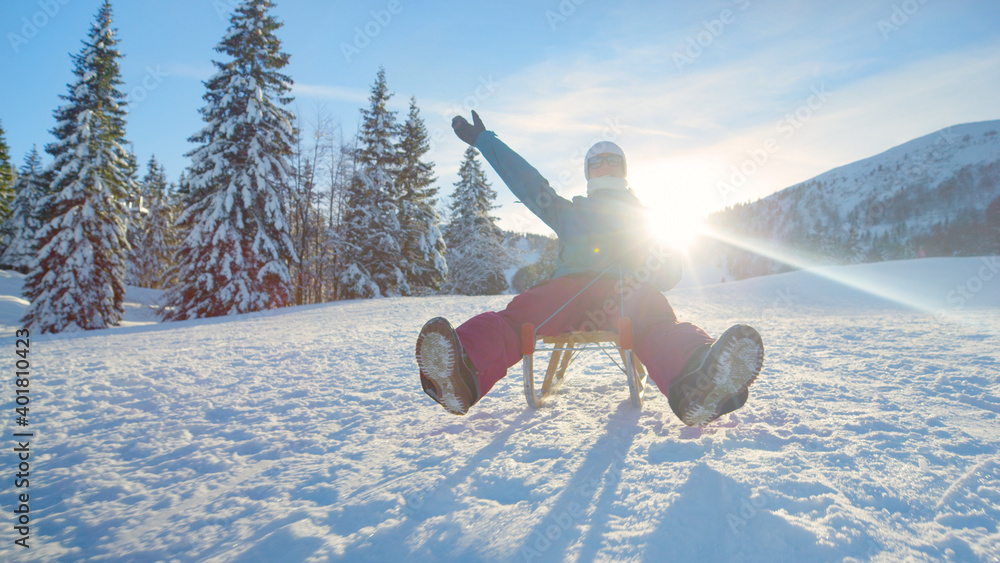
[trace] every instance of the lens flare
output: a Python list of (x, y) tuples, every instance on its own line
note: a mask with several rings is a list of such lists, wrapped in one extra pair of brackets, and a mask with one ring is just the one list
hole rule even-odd
[(890, 287), (881, 282), (858, 275), (846, 268), (838, 267), (829, 267), (829, 260), (822, 260), (798, 249), (793, 252), (773, 243), (742, 235), (731, 235), (705, 225), (701, 232), (706, 236), (718, 241), (743, 249), (810, 273), (843, 285), (913, 309), (940, 316), (940, 308), (930, 303), (925, 297), (900, 287)]

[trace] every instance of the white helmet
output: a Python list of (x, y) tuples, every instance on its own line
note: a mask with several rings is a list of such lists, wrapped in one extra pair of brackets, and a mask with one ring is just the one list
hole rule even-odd
[(587, 152), (584, 163), (585, 171), (585, 178), (589, 180), (589, 166), (588, 162), (591, 158), (600, 154), (607, 153), (621, 155), (623, 162), (623, 178), (627, 173), (627, 162), (623, 151), (619, 145), (609, 141), (600, 141), (592, 146)]

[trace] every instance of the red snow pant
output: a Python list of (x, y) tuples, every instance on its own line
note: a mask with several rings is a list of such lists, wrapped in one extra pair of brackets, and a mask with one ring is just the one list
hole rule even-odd
[(666, 394), (669, 383), (679, 374), (691, 354), (701, 346), (714, 341), (704, 330), (690, 323), (679, 323), (665, 296), (650, 283), (625, 283), (621, 291), (617, 277), (602, 277), (584, 290), (594, 280), (593, 273), (554, 278), (515, 297), (504, 311), (483, 313), (472, 318), (456, 329), (463, 348), (476, 368), (481, 397), (485, 395), (522, 357), (520, 346), (521, 325), (532, 322), (540, 335), (551, 336), (569, 331), (616, 330), (623, 302), (625, 315), (632, 320), (634, 351), (659, 389)]

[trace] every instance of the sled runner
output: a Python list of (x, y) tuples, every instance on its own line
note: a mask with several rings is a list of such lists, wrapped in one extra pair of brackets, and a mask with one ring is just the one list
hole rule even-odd
[[(568, 332), (553, 336), (539, 336), (533, 324), (527, 323), (522, 326), (521, 341), (522, 361), (525, 396), (529, 405), (534, 408), (541, 406), (545, 400), (564, 379), (567, 368), (578, 352), (589, 350), (617, 350), (625, 367), (619, 366), (626, 375), (632, 404), (636, 408), (642, 408), (647, 375), (643, 366), (634, 353), (632, 346), (632, 331), (630, 319), (623, 316), (618, 323), (618, 333), (610, 331)], [(536, 392), (533, 369), (534, 352), (552, 352), (540, 390)], [(537, 341), (553, 346), (550, 348), (536, 348)]]

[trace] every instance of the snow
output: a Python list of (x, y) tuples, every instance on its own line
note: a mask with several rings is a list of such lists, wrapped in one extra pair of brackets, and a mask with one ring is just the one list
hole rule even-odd
[[(31, 337), (31, 489), (31, 550), (13, 547), (9, 487), (0, 539), (0, 559), (60, 561), (100, 560), (265, 561), (686, 561), (997, 561), (1000, 550), (1000, 314), (1000, 266), (996, 257), (934, 259), (824, 268), (721, 284), (687, 287), (667, 294), (682, 320), (694, 321), (715, 336), (735, 321), (758, 326), (767, 346), (765, 366), (745, 408), (700, 430), (683, 427), (654, 386), (642, 411), (632, 409), (623, 375), (600, 353), (579, 357), (549, 406), (531, 411), (523, 399), (519, 365), (464, 418), (447, 414), (420, 391), (412, 347), (423, 321), (442, 314), (457, 324), (482, 311), (504, 307), (510, 296), (398, 298), (350, 301), (159, 325), (150, 314), (160, 292), (129, 287), (123, 328)], [(10, 346), (25, 304), (19, 297), (22, 276), (0, 273), (0, 324)], [(9, 425), (13, 425), (12, 387), (4, 385)], [(14, 461), (9, 449), (2, 459), (9, 477)], [(858, 288), (894, 296), (891, 301)]]

